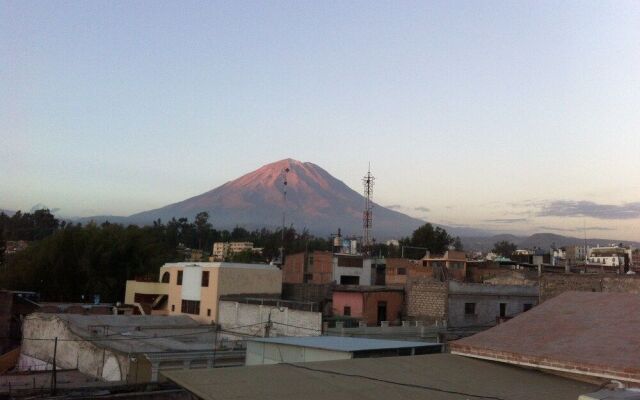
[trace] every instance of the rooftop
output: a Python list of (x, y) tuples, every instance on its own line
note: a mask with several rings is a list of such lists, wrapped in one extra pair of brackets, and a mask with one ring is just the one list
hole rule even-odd
[(334, 336), (309, 336), (305, 337), (284, 337), (251, 339), (251, 341), (266, 343), (278, 344), (303, 347), (307, 347), (327, 350), (348, 352), (408, 348), (424, 347), (441, 346), (441, 344), (416, 341), (386, 340), (361, 338)]
[(445, 354), (434, 354), (422, 356), (404, 357), (368, 358), (295, 364), (284, 364), (244, 367), (160, 372), (167, 377), (204, 400), (246, 400), (258, 398), (265, 400), (316, 400), (378, 399), (393, 400), (421, 399), (438, 400), (455, 400), (479, 398), (533, 400), (577, 399), (580, 394), (596, 391), (595, 386), (530, 370)]
[(451, 351), (460, 354), (510, 363), (519, 363), (545, 369), (567, 371), (577, 374), (612, 379), (640, 382), (640, 312), (640, 295), (631, 293), (565, 292), (502, 324), (473, 336), (450, 343)]
[(404, 287), (380, 286), (372, 286), (350, 285), (338, 285), (333, 288), (333, 292), (384, 292), (391, 291), (398, 292), (396, 291), (404, 292)]
[(252, 264), (242, 263), (220, 262), (186, 262), (166, 263), (162, 266), (165, 268), (180, 268), (191, 267), (214, 268), (222, 268), (245, 269), (256, 269), (275, 270), (279, 270), (279, 268), (273, 265), (265, 264)]
[(213, 342), (212, 327), (208, 325), (201, 325), (189, 317), (182, 315), (178, 316), (106, 315), (52, 314), (35, 313), (27, 316), (27, 319), (37, 319), (53, 321), (61, 321), (66, 324), (67, 328), (80, 339), (92, 341), (96, 346), (107, 348), (124, 353), (143, 353), (189, 351), (201, 351), (213, 349)]

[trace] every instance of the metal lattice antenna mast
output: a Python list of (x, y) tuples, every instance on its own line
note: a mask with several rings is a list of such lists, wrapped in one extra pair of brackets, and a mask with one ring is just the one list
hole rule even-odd
[(372, 221), (373, 217), (372, 213), (373, 203), (372, 201), (373, 189), (375, 178), (371, 174), (370, 163), (367, 174), (363, 179), (365, 203), (365, 208), (363, 212), (363, 253), (367, 255), (370, 253), (371, 245), (371, 237)]

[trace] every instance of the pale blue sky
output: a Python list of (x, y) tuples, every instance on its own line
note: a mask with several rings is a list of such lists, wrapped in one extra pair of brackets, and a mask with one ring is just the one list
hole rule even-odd
[(555, 229), (564, 234), (588, 224), (594, 236), (640, 240), (640, 1), (605, 1), (279, 2), (143, 2), (0, 1), (0, 208), (27, 209), (39, 202), (59, 209), (63, 215), (127, 214), (161, 206), (205, 191), (271, 161), (289, 157), (318, 164), (357, 190), (369, 160), (377, 178), (376, 201), (384, 205), (399, 205), (401, 211), (436, 222), (518, 232)]

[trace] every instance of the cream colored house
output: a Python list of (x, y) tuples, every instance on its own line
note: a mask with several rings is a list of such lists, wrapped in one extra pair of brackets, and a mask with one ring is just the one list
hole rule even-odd
[(166, 263), (160, 270), (160, 282), (167, 282), (168, 290), (167, 306), (169, 315), (187, 314), (198, 321), (205, 323), (217, 322), (218, 304), (220, 296), (235, 295), (279, 297), (282, 289), (282, 274), (280, 269), (275, 266), (264, 264), (248, 264), (217, 262), (182, 262), (178, 263)]
[(282, 273), (279, 268), (265, 264), (249, 264), (218, 262), (180, 262), (165, 264), (160, 268), (159, 282), (141, 282), (133, 280), (127, 281), (126, 288), (125, 303), (138, 306), (144, 314), (177, 315), (187, 314), (199, 322), (206, 323), (217, 322), (219, 296), (236, 295), (234, 296), (280, 298), (282, 286)]

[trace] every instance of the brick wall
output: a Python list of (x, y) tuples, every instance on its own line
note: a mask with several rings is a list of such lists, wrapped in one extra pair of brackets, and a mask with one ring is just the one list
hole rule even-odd
[(404, 293), (401, 291), (385, 291), (383, 292), (364, 292), (364, 317), (367, 325), (372, 326), (377, 325), (378, 313), (378, 302), (386, 302), (386, 316), (381, 318), (394, 324), (399, 324), (402, 316), (402, 312), (404, 297)]
[(412, 319), (430, 321), (445, 319), (447, 314), (447, 309), (448, 287), (447, 283), (425, 278), (409, 278), (407, 282), (406, 291), (406, 302), (407, 316)]
[(601, 274), (545, 274), (541, 277), (540, 284), (540, 293), (541, 301), (545, 301), (566, 291), (612, 292), (623, 292), (640, 294), (640, 275), (623, 275)]
[[(429, 267), (425, 267), (418, 261), (409, 259), (397, 258), (386, 258), (385, 280), (385, 284), (395, 286), (405, 285), (408, 278), (433, 278), (433, 269)], [(399, 268), (404, 268), (404, 275), (398, 273)]]
[(10, 342), (11, 342), (9, 338), (11, 333), (11, 321), (12, 313), (11, 315), (13, 300), (13, 293), (5, 291), (0, 291), (0, 354), (2, 354), (10, 349)]
[(285, 262), (282, 269), (282, 277), (283, 283), (303, 283), (304, 267), (304, 263), (306, 254), (303, 251), (302, 253), (292, 254), (286, 256)]
[(312, 302), (316, 302), (320, 303), (326, 300), (331, 300), (332, 296), (332, 292), (333, 284), (286, 284), (283, 284), (282, 294), (282, 298), (286, 300)]

